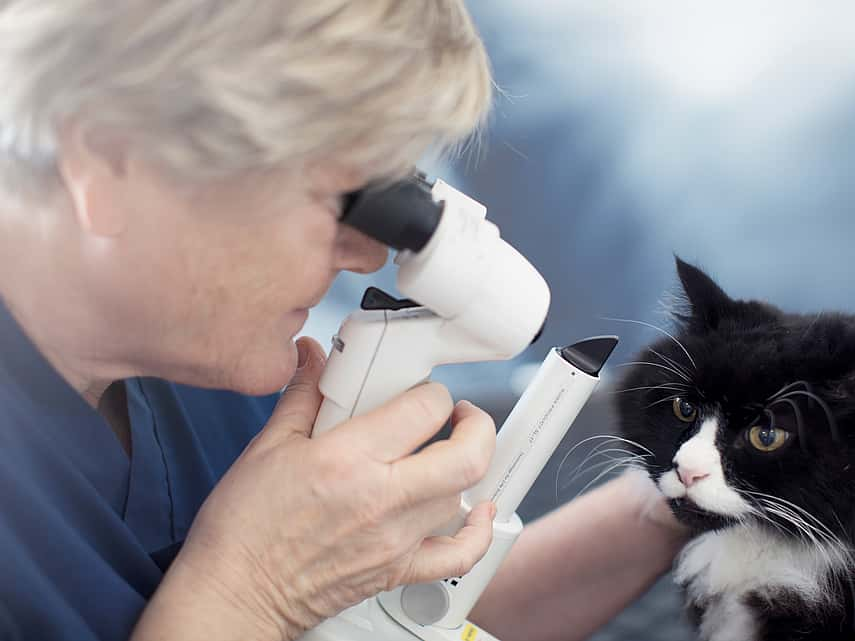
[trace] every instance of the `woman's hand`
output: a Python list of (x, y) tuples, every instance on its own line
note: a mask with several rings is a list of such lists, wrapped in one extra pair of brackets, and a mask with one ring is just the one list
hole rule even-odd
[[(467, 572), (486, 552), (491, 538), (492, 504), (483, 504), (473, 510), (464, 528), (454, 537), (428, 536), (456, 515), (462, 492), (484, 476), (495, 446), (495, 428), (489, 416), (465, 401), (454, 406), (445, 387), (432, 383), (416, 387), (369, 414), (355, 418), (313, 440), (309, 436), (322, 398), (317, 385), (325, 360), (320, 346), (309, 338), (298, 341), (302, 364), (263, 431), (256, 437), (211, 494), (197, 516), (188, 539), (142, 619), (134, 638), (149, 638), (168, 608), (178, 612), (186, 627), (174, 627), (175, 638), (242, 638), (294, 639), (309, 628), (368, 597), (401, 584), (430, 581)], [(443, 427), (450, 414), (454, 430), (451, 438), (411, 453)]]
[(532, 523), (528, 524), (470, 615), (470, 619), (505, 641), (572, 641), (586, 639), (598, 628), (646, 590), (659, 576), (671, 567), (672, 561), (688, 538), (688, 532), (671, 514), (665, 499), (645, 473), (635, 470), (598, 487)]
[(652, 524), (661, 530), (661, 536), (677, 542), (685, 542), (689, 535), (689, 529), (676, 518), (671, 510), (665, 497), (646, 473), (639, 469), (633, 469), (623, 474), (615, 483), (624, 488), (627, 495), (635, 501), (638, 517), (642, 524)]

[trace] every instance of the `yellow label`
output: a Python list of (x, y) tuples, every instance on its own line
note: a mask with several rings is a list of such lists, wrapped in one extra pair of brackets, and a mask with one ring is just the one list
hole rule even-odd
[(461, 637), (461, 641), (477, 641), (478, 632), (478, 628), (471, 624), (467, 624), (465, 628)]

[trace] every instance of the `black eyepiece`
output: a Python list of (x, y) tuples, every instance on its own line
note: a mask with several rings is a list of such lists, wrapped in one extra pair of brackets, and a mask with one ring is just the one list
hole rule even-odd
[(432, 186), (423, 174), (419, 173), (388, 185), (368, 187), (345, 195), (342, 214), (340, 220), (386, 245), (398, 250), (405, 249), (418, 252), (427, 244), (439, 224), (444, 204), (434, 202), (431, 193)]

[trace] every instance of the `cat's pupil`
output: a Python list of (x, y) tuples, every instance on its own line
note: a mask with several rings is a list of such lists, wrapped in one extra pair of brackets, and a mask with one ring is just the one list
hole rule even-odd
[(764, 446), (769, 447), (774, 444), (776, 435), (774, 427), (769, 427), (761, 430), (758, 436), (760, 441)]
[(687, 401), (681, 400), (679, 407), (679, 410), (683, 417), (688, 418), (692, 417), (694, 410), (694, 406)]

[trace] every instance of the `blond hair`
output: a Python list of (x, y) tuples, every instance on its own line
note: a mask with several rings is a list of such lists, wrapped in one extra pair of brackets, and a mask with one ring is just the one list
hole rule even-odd
[(447, 147), (463, 140), (482, 123), (489, 106), (492, 85), (485, 51), (461, 0), (0, 0), (0, 180), (11, 186), (56, 175), (57, 129), (68, 117), (92, 127), (107, 127), (127, 135), (149, 155), (190, 180), (338, 155), (340, 159), (374, 167), (377, 172), (397, 172), (431, 146)]

